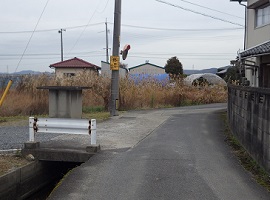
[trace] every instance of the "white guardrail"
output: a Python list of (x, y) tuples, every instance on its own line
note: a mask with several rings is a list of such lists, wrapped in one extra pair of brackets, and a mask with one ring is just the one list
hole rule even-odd
[(70, 134), (76, 134), (91, 135), (91, 145), (96, 145), (96, 119), (90, 119), (92, 120), (84, 119), (80, 119), (58, 118), (41, 118), (29, 117), (29, 139), (30, 143), (35, 141), (35, 134), (38, 133), (49, 133)]

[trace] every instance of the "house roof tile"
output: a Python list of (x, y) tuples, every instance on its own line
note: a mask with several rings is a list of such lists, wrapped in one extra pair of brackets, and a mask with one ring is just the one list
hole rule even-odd
[(270, 41), (266, 41), (268, 42), (265, 42), (261, 44), (248, 49), (240, 53), (241, 59), (251, 57), (255, 57), (261, 55), (265, 55), (270, 54)]
[(96, 70), (101, 69), (100, 67), (93, 64), (85, 61), (76, 57), (74, 58), (60, 62), (55, 63), (50, 65), (49, 67), (52, 68), (92, 68)]

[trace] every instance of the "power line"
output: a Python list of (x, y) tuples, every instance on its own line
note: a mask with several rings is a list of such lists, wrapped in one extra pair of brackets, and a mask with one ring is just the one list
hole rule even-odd
[[(87, 25), (85, 27), (81, 33), (80, 34), (76, 41), (72, 47), (69, 51), (69, 53), (73, 50), (82, 36), (86, 29), (86, 28), (90, 23), (92, 19), (96, 13), (100, 4), (100, 1), (99, 3), (95, 10), (88, 21)], [(108, 2), (107, 0), (107, 5), (106, 3), (105, 8), (107, 7)]]
[(96, 11), (99, 13), (103, 13), (107, 7), (109, 0), (107, 0), (107, 1), (103, 10), (101, 11)]
[[(59, 53), (30, 53), (23, 55), (26, 56), (42, 56), (44, 55), (46, 56), (57, 55), (58, 57)], [(81, 52), (77, 52), (70, 54), (72, 53), (68, 53), (65, 55), (80, 54), (85, 54), (100, 53), (104, 51), (99, 50), (101, 51), (97, 51)], [(20, 56), (20, 54), (0, 54), (0, 57), (5, 57)]]
[(16, 72), (21, 62), (28, 47), (33, 36), (38, 25), (45, 10), (49, 2), (49, 0), (47, 0), (47, 1), (40, 16), (36, 25), (31, 35), (25, 48), (22, 55), (21, 56), (21, 57), (19, 61), (15, 70), (15, 72)]
[[(199, 55), (210, 55), (208, 54), (215, 55), (228, 55), (226, 54), (233, 55), (236, 53), (230, 53), (226, 52), (218, 53), (208, 52), (210, 53), (205, 52), (201, 53), (188, 52), (184, 53), (176, 52), (172, 52), (175, 54), (182, 54)], [(173, 53), (157, 52), (133, 52), (133, 54), (137, 54), (152, 55), (169, 55)], [(34, 53), (30, 54), (25, 54), (25, 56), (57, 56), (60, 54), (58, 53)], [(101, 51), (79, 52), (73, 53), (76, 54), (92, 54), (103, 53), (103, 51), (99, 50)], [(13, 57), (20, 56), (20, 54), (0, 54), (0, 57)], [(73, 55), (71, 54), (65, 54), (68, 55)]]
[[(179, 29), (175, 28), (175, 29), (159, 27), (151, 27), (132, 25), (126, 24), (122, 24), (123, 27), (126, 27), (150, 30), (169, 31), (215, 31), (234, 30), (240, 30), (245, 29), (241, 27), (237, 28), (219, 28), (211, 29), (213, 28), (205, 29)], [(104, 22), (98, 22), (100, 23), (82, 25), (76, 26), (66, 27), (62, 28), (67, 30), (70, 29), (86, 28), (85, 27), (93, 26), (104, 25)], [(20, 31), (12, 31), (0, 32), (0, 34), (18, 34), (31, 33), (34, 31), (27, 30), (24, 30)], [(35, 33), (40, 32), (52, 32), (57, 31), (60, 29), (58, 28), (53, 28), (55, 29), (50, 29), (36, 30)], [(109, 22), (106, 23), (113, 25), (113, 23)]]
[[(127, 27), (142, 29), (154, 30), (165, 31), (188, 31), (186, 32), (191, 31), (216, 31), (233, 30), (241, 30), (245, 28), (220, 28), (210, 29), (212, 28), (208, 29), (178, 29), (164, 28), (150, 27), (138, 26), (134, 25), (122, 24), (122, 26)], [(108, 24), (112, 24), (114, 23), (110, 23)]]
[[(221, 58), (216, 56), (202, 57), (197, 57), (199, 56), (195, 57), (187, 56), (188, 57), (183, 56), (179, 56), (180, 60), (190, 59), (192, 58), (194, 60), (210, 60), (208, 59), (215, 60), (224, 60), (228, 61), (228, 58), (224, 57), (225, 58)], [(129, 55), (129, 57), (136, 58), (152, 59), (168, 59), (168, 57), (162, 57), (158, 56), (160, 57), (150, 56), (139, 56)], [(174, 55), (176, 54), (171, 54)]]
[[(64, 29), (75, 29), (87, 27), (92, 26), (102, 25), (105, 23), (101, 22), (100, 23), (90, 24), (75, 26), (67, 27), (62, 28)], [(0, 34), (20, 34), (27, 33), (31, 33), (34, 31), (27, 30), (23, 31), (14, 31), (0, 32)], [(49, 32), (58, 31), (59, 29), (60, 28), (56, 28), (52, 29), (48, 29), (38, 30), (35, 31), (36, 33), (39, 32)]]
[[(166, 59), (166, 57), (173, 55), (177, 55), (183, 59), (184, 58), (193, 58), (197, 59), (214, 58), (220, 59), (234, 56), (236, 54), (232, 53), (187, 53), (189, 52), (183, 53), (178, 53), (174, 52), (170, 53), (149, 53), (141, 52), (131, 53), (130, 57), (137, 58), (151, 58), (162, 59)], [(43, 60), (54, 59), (58, 58), (58, 55), (56, 54), (43, 54), (45, 55), (37, 54), (31, 54), (26, 57), (25, 60)], [(105, 53), (101, 52), (95, 52), (97, 53), (87, 54), (87, 56), (84, 52), (80, 57), (87, 57), (85, 58), (94, 57), (103, 57)], [(0, 55), (0, 60), (16, 60), (16, 57), (2, 58)], [(71, 56), (66, 56), (69, 57)]]
[(192, 12), (196, 14), (203, 15), (201, 16), (209, 17), (213, 19), (221, 21), (235, 25), (243, 27), (245, 27), (244, 25), (233, 22), (220, 18), (213, 16), (200, 12), (196, 11), (186, 8), (183, 7), (178, 5), (167, 2), (160, 0), (155, 0), (155, 1), (169, 5), (174, 7), (179, 8), (186, 11)]
[(241, 19), (246, 19), (242, 17), (241, 17), (231, 14), (224, 12), (214, 9), (213, 9), (209, 7), (204, 6), (194, 3), (193, 3), (189, 1), (184, 0), (180, 0), (180, 1), (194, 5), (199, 7), (207, 9), (213, 11), (223, 14), (230, 16), (231, 16)]
[(169, 55), (173, 54), (184, 55), (201, 56), (207, 56), (211, 55), (216, 56), (222, 56), (235, 55), (235, 53), (227, 53), (223, 52), (219, 53), (212, 53), (214, 52), (204, 53), (206, 52), (201, 53), (197, 52), (198, 53), (190, 52), (181, 52), (183, 53), (177, 52), (166, 53), (158, 52), (154, 53), (140, 52), (135, 52), (131, 54), (134, 55), (141, 55), (139, 54), (148, 55), (157, 55), (155, 56), (162, 55)]

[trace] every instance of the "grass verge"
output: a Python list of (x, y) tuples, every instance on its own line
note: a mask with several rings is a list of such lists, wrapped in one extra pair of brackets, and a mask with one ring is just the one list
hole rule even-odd
[[(82, 118), (92, 119), (96, 119), (98, 123), (99, 122), (103, 121), (109, 118), (110, 117), (110, 113), (103, 110), (105, 109), (101, 107), (97, 109), (95, 108), (89, 108), (85, 109), (82, 115)], [(27, 116), (19, 116), (5, 117), (1, 117), (0, 115), (0, 126), (27, 126), (28, 124), (29, 117)], [(45, 118), (49, 116), (47, 115), (35, 115), (35, 117), (40, 117)]]
[(257, 183), (264, 187), (270, 192), (270, 177), (266, 170), (263, 169), (249, 154), (236, 138), (232, 133), (230, 129), (228, 124), (227, 113), (222, 113), (222, 118), (225, 123), (225, 131), (226, 141), (231, 148), (232, 148), (233, 152), (238, 158), (241, 164), (247, 171), (251, 173), (253, 178), (255, 179)]
[(0, 155), (0, 176), (1, 176), (12, 171), (29, 163), (29, 161), (28, 161), (22, 157), (17, 155)]
[(14, 116), (10, 117), (0, 117), (0, 127), (3, 126), (23, 126), (28, 124), (28, 117), (24, 116)]

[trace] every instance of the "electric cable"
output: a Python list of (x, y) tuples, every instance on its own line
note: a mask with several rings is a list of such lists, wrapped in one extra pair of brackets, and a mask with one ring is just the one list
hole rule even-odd
[[(164, 31), (216, 31), (233, 30), (240, 30), (245, 29), (241, 27), (237, 28), (220, 28), (210, 29), (212, 28), (208, 29), (176, 29), (164, 28), (150, 27), (138, 26), (134, 25), (122, 24), (122, 26), (127, 27), (143, 29), (155, 30)], [(112, 24), (114, 23), (109, 23), (108, 21), (108, 24)]]
[(88, 23), (87, 24), (81, 32), (79, 36), (76, 41), (72, 47), (69, 51), (68, 53), (69, 53), (74, 49), (78, 42), (81, 38), (86, 29), (86, 28), (90, 23), (92, 19), (96, 13), (98, 8), (100, 4), (100, 1), (99, 3), (95, 10), (88, 21)]
[(235, 25), (243, 27), (246, 27), (243, 25), (238, 23), (232, 22), (228, 20), (227, 20), (217, 17), (207, 14), (201, 12), (195, 11), (191, 9), (185, 8), (181, 6), (167, 2), (160, 0), (154, 0), (160, 3), (167, 4), (167, 5), (182, 9), (183, 10), (191, 12), (197, 14), (207, 17), (217, 20), (221, 21)]
[[(75, 29), (87, 27), (92, 26), (102, 25), (105, 23), (101, 22), (99, 23), (91, 24), (83, 25), (75, 26), (67, 27), (62, 28), (64, 29)], [(30, 33), (34, 31), (27, 30), (23, 31), (12, 31), (0, 32), (0, 34), (17, 34)], [(53, 28), (55, 29), (49, 29), (37, 30), (35, 31), (36, 33), (39, 32), (49, 32), (56, 31), (60, 30), (57, 28)]]
[[(123, 27), (126, 27), (150, 30), (169, 31), (209, 31), (215, 31), (234, 30), (240, 30), (245, 29), (241, 27), (237, 28), (219, 28), (193, 29), (181, 29), (173, 28), (175, 29), (168, 28), (150, 27), (125, 24), (122, 24)], [(98, 23), (93, 24), (89, 24), (74, 26), (68, 27), (64, 27), (62, 28), (67, 30), (70, 29), (86, 28), (85, 27), (93, 26), (104, 25), (104, 22), (100, 22)], [(31, 33), (34, 31), (27, 30), (24, 30), (20, 31), (10, 31), (0, 32), (0, 34), (18, 34)], [(60, 30), (57, 28), (53, 28), (55, 29), (50, 29), (36, 30), (35, 33), (40, 32), (49, 32), (56, 31)], [(108, 24), (113, 25), (113, 23), (111, 22), (107, 22)]]
[(241, 19), (246, 19), (242, 17), (241, 17), (231, 14), (221, 11), (208, 7), (204, 6), (194, 3), (191, 2), (186, 0), (180, 0), (180, 1), (191, 4), (192, 5), (193, 5), (203, 8), (213, 11), (223, 14), (234, 17)]
[(96, 11), (99, 13), (103, 13), (107, 7), (109, 0), (107, 0), (107, 1), (103, 10), (101, 11)]
[(47, 0), (47, 1), (39, 18), (33, 31), (32, 32), (32, 33), (24, 50), (22, 55), (21, 56), (20, 60), (19, 61), (15, 70), (16, 73), (17, 71), (17, 70), (23, 58), (26, 51), (27, 50), (32, 38), (39, 23), (43, 15), (43, 13), (44, 13), (47, 6), (50, 0)]

